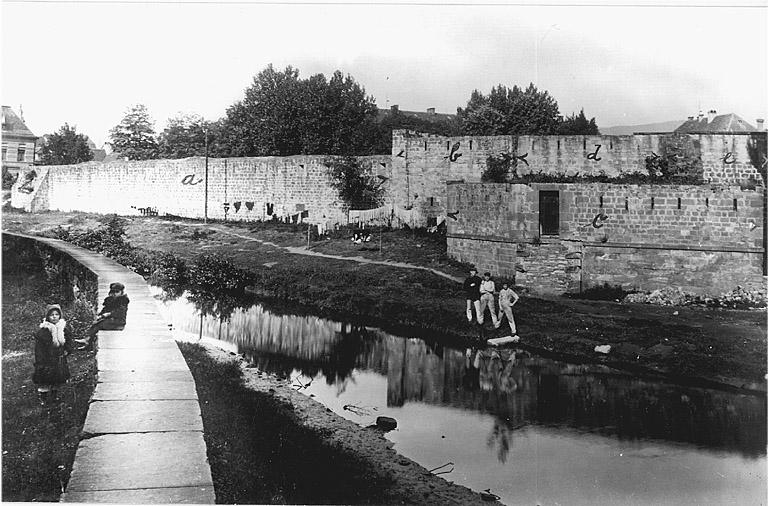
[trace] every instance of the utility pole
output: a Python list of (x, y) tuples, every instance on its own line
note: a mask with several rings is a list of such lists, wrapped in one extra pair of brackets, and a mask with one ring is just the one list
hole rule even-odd
[(208, 223), (208, 126), (204, 124), (205, 138), (205, 180), (204, 215), (204, 223)]

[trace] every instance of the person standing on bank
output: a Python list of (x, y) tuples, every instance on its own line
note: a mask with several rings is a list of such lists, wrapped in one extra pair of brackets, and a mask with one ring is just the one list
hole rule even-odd
[(463, 286), (466, 296), (466, 316), (469, 323), (473, 322), (472, 313), (472, 307), (474, 306), (478, 321), (478, 323), (482, 323), (482, 315), (480, 311), (480, 286), (482, 279), (477, 274), (477, 268), (471, 268), (469, 272), (469, 277), (465, 279)]
[(122, 283), (117, 282), (110, 284), (110, 290), (108, 295), (103, 302), (103, 308), (99, 313), (97, 319), (87, 332), (88, 338), (74, 341), (79, 344), (78, 349), (84, 349), (90, 345), (99, 330), (123, 330), (126, 324), (127, 311), (130, 300), (124, 293), (125, 286)]
[(516, 325), (513, 314), (512, 307), (519, 301), (519, 296), (515, 291), (510, 288), (508, 283), (504, 282), (502, 285), (502, 289), (499, 293), (499, 313), (498, 318), (499, 324), (501, 323), (502, 315), (506, 315), (511, 331), (511, 336), (515, 336), (517, 334), (516, 329)]
[(54, 304), (46, 307), (45, 319), (40, 325), (35, 334), (35, 356), (33, 381), (37, 387), (38, 394), (41, 404), (58, 400), (58, 389), (69, 379), (70, 375), (66, 357), (71, 352), (72, 346), (71, 330), (66, 321), (62, 317), (62, 311), (60, 305)]
[(490, 272), (485, 272), (480, 287), (480, 301), (478, 315), (478, 323), (482, 326), (484, 319), (484, 313), (487, 306), (490, 312), (495, 329), (499, 327), (500, 323), (497, 317), (496, 312), (494, 299), (495, 285), (491, 278)]

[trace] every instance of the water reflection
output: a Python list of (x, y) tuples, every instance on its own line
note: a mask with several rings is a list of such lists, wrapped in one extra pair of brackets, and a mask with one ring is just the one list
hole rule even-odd
[[(651, 457), (665, 461), (656, 472), (685, 474), (683, 462), (700, 462), (699, 468), (723, 474), (719, 469), (748, 466), (742, 477), (748, 484), (730, 485), (739, 500), (765, 489), (766, 405), (765, 396), (741, 395), (710, 389), (686, 387), (642, 379), (600, 366), (570, 364), (534, 356), (522, 350), (461, 350), (310, 316), (274, 315), (259, 306), (233, 310), (227, 321), (208, 316), (200, 318), (193, 305), (183, 299), (166, 302), (177, 330), (229, 342), (261, 369), (292, 379), (338, 413), (362, 423), (388, 409), (401, 422), (399, 430), (388, 435), (400, 451), (430, 468), (450, 460), (458, 463), (456, 453), (466, 456), (463, 468), (469, 470), (459, 481), (479, 491), (491, 485), (507, 501), (515, 502), (529, 470), (519, 459), (536, 457), (536, 468), (545, 467), (538, 459), (546, 445), (552, 445), (554, 459), (572, 458), (577, 469), (566, 471), (547, 460), (554, 472), (570, 472), (572, 476), (624, 465), (628, 483), (638, 471), (633, 465), (640, 461), (647, 466)], [(633, 464), (606, 461), (606, 453), (631, 456)], [(490, 472), (492, 466), (481, 454), (491, 454), (503, 469)], [(672, 479), (668, 487), (679, 492), (687, 486)], [(530, 501), (542, 501), (539, 488), (531, 491)], [(566, 493), (561, 499), (568, 503), (580, 502)], [(558, 495), (552, 492), (544, 502), (550, 502)], [(592, 441), (589, 451), (582, 448), (586, 441)], [(351, 405), (361, 409), (357, 414), (347, 408)], [(669, 477), (654, 476), (653, 480), (663, 481)], [(585, 499), (592, 492), (584, 488)]]

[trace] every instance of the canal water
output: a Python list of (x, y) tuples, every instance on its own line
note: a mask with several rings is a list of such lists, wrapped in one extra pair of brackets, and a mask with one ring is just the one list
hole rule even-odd
[(457, 349), (311, 316), (275, 315), (260, 306), (234, 310), (229, 320), (200, 315), (194, 304), (184, 297), (164, 302), (178, 334), (212, 341), (223, 348), (240, 353), (262, 370), (290, 379), (296, 389), (316, 399), (340, 415), (365, 427), (374, 423), (377, 416), (395, 417), (398, 428), (385, 434), (399, 452), (439, 474), (446, 479), (478, 491), (489, 489), (508, 505), (733, 504), (766, 504), (766, 397), (645, 380), (601, 366), (569, 364), (539, 357), (518, 349)]

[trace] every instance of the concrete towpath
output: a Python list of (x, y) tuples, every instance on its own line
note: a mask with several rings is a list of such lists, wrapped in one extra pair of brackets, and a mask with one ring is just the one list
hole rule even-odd
[(108, 292), (110, 283), (121, 282), (126, 286), (125, 292), (130, 298), (126, 328), (122, 331), (99, 331), (98, 380), (87, 415), (68, 484), (60, 502), (149, 504), (158, 503), (215, 503), (214, 489), (204, 441), (201, 413), (194, 380), (147, 284), (141, 276), (103, 256), (55, 239), (24, 236), (42, 242), (67, 253), (98, 276), (100, 303)]

